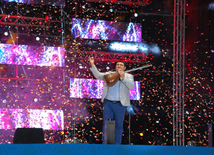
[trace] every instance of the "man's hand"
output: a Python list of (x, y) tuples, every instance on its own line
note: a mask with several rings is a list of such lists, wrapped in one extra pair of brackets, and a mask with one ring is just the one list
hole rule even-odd
[(90, 56), (89, 56), (88, 60), (92, 68), (93, 67), (95, 66), (94, 62), (94, 58)]
[(120, 74), (120, 77), (123, 81), (125, 77), (125, 75), (124, 71), (120, 71), (119, 69), (118, 73)]

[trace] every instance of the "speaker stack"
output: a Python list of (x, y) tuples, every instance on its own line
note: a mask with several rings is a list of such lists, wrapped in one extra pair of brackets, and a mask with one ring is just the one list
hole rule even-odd
[(17, 128), (15, 132), (13, 140), (13, 144), (30, 144), (41, 143), (45, 143), (43, 129), (41, 128)]
[(107, 120), (109, 121), (105, 121), (105, 127), (104, 140), (104, 144), (115, 144), (115, 121), (113, 120)]
[(213, 147), (213, 139), (214, 133), (212, 132), (214, 132), (213, 128), (213, 124), (211, 123), (209, 124), (208, 125), (208, 134), (209, 132), (208, 139), (208, 145), (209, 147)]

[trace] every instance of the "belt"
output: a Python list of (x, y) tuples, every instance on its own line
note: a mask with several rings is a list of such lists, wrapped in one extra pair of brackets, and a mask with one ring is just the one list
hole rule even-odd
[(104, 100), (109, 101), (115, 103), (120, 103), (120, 101), (113, 101), (106, 99)]

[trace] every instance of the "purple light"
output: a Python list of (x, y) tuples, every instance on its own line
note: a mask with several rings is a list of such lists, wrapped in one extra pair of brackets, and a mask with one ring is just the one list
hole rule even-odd
[(64, 122), (63, 111), (61, 110), (40, 110), (30, 109), (29, 112), (29, 127), (32, 128), (42, 128), (46, 130), (57, 130), (55, 129), (63, 130), (64, 128)]
[[(99, 80), (95, 79), (87, 79), (75, 78), (71, 78), (70, 81), (70, 97), (73, 98), (90, 98), (101, 99), (104, 85), (104, 81)], [(140, 100), (140, 83), (139, 81), (135, 81), (135, 85), (133, 89), (131, 90), (130, 91), (130, 99), (133, 100)]]
[(8, 44), (0, 44), (0, 64), (4, 64), (23, 65), (27, 65), (46, 66), (53, 66), (64, 67), (65, 65), (64, 54), (65, 56), (65, 49), (61, 47), (38, 46), (18, 45)]
[(30, 109), (0, 109), (0, 129), (7, 129), (26, 128), (42, 128), (46, 130), (63, 130), (64, 128), (64, 115), (62, 110), (50, 110)]
[(85, 39), (92, 39), (111, 40), (123, 41), (136, 42), (141, 42), (141, 35), (142, 33), (141, 28), (141, 24), (139, 23), (132, 23), (118, 22), (99, 20), (92, 20), (80, 19), (72, 18), (72, 22), (71, 33), (73, 37), (77, 38), (79, 37)]

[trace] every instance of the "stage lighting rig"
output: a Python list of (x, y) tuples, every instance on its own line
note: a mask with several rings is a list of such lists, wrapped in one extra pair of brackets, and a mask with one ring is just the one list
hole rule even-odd
[(143, 6), (148, 5), (152, 3), (152, 0), (136, 0), (138, 1), (132, 0), (86, 0), (86, 2), (100, 2), (111, 3), (116, 4), (129, 5), (136, 4), (134, 5)]

